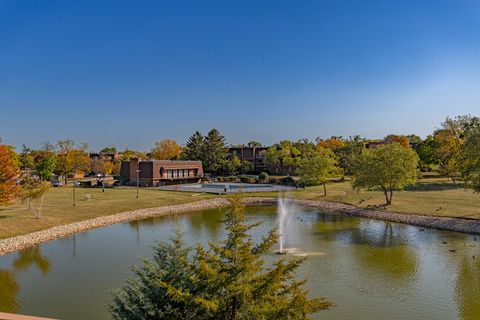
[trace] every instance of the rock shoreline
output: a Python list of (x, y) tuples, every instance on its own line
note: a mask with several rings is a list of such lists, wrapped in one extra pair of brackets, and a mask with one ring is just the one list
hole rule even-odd
[[(183, 204), (152, 208), (140, 209), (91, 219), (70, 224), (53, 227), (49, 229), (23, 235), (0, 240), (0, 256), (4, 255), (42, 243), (59, 238), (86, 231), (93, 229), (130, 221), (200, 210), (230, 206), (230, 202), (225, 198), (214, 198), (216, 199), (203, 200), (195, 202)], [(480, 220), (471, 220), (455, 218), (426, 216), (369, 210), (341, 203), (313, 200), (292, 199), (293, 202), (300, 205), (318, 208), (324, 210), (339, 212), (355, 216), (401, 223), (417, 226), (473, 234), (480, 234)], [(272, 205), (277, 203), (277, 198), (246, 197), (244, 200), (246, 205)]]

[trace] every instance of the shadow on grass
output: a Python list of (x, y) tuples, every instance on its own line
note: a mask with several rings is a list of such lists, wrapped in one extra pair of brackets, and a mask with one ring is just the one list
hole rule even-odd
[(453, 190), (459, 188), (463, 188), (463, 184), (457, 183), (457, 188), (453, 183), (447, 182), (440, 182), (438, 183), (418, 183), (412, 186), (405, 187), (404, 191), (436, 191), (449, 190)]

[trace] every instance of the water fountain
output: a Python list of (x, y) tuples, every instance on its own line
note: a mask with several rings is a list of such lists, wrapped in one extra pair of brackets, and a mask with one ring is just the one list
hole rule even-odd
[(287, 253), (288, 252), (284, 250), (284, 244), (286, 237), (287, 226), (287, 222), (289, 214), (289, 211), (287, 205), (287, 200), (283, 198), (279, 198), (278, 201), (278, 205), (277, 212), (279, 227), (279, 240), (278, 238), (279, 245), (279, 249), (276, 253), (282, 255)]

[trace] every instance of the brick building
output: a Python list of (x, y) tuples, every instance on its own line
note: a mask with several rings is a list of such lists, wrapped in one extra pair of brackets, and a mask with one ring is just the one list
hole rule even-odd
[(242, 161), (248, 161), (252, 163), (254, 172), (258, 173), (267, 169), (264, 160), (264, 154), (268, 147), (249, 147), (242, 146), (238, 147), (231, 147), (227, 150), (231, 158), (236, 156)]
[(138, 179), (140, 186), (155, 186), (168, 184), (181, 183), (198, 182), (203, 176), (203, 167), (201, 161), (188, 161), (166, 160), (140, 160), (137, 158), (133, 158), (128, 161), (122, 161), (121, 166), (120, 174), (123, 184), (130, 185), (135, 185)]

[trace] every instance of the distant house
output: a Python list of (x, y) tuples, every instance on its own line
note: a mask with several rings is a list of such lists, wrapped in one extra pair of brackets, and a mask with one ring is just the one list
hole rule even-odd
[(95, 160), (103, 160), (110, 161), (112, 162), (117, 160), (121, 160), (122, 156), (120, 153), (106, 153), (100, 152), (102, 153), (90, 153), (89, 155), (90, 159)]
[(123, 184), (130, 185), (134, 185), (138, 182), (140, 186), (154, 186), (179, 183), (198, 182), (203, 176), (203, 167), (201, 161), (188, 161), (166, 160), (140, 160), (137, 158), (132, 158), (128, 161), (122, 161), (121, 166), (120, 174)]
[(252, 163), (253, 167), (253, 171), (258, 173), (266, 170), (266, 166), (264, 162), (264, 155), (268, 147), (250, 147), (241, 146), (237, 147), (231, 147), (227, 150), (231, 158), (238, 157), (242, 161), (248, 161)]

